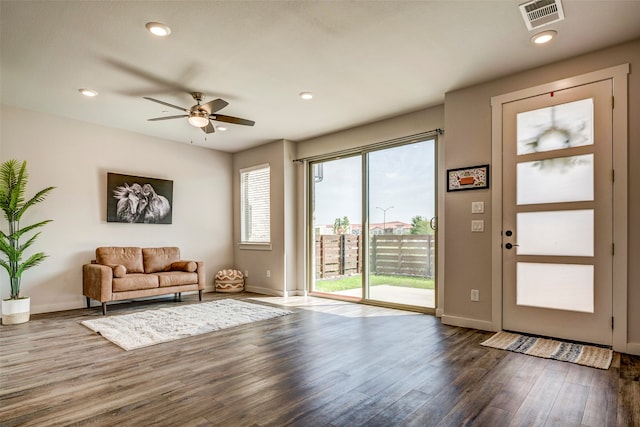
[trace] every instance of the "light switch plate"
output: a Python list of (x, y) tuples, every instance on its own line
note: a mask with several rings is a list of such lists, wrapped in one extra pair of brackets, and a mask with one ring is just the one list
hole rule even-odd
[(472, 220), (471, 223), (471, 231), (474, 232), (483, 232), (484, 230), (484, 220)]
[(472, 211), (472, 213), (484, 213), (484, 202), (482, 201), (475, 201), (477, 202), (472, 202), (472, 207), (471, 205)]

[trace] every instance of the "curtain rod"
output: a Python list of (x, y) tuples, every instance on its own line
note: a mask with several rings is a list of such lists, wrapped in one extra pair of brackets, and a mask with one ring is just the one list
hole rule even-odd
[(437, 128), (432, 130), (412, 135), (379, 142), (367, 145), (319, 155), (295, 159), (292, 161), (295, 163), (301, 163), (307, 161), (314, 161), (324, 159), (357, 154), (379, 148), (382, 148), (398, 144), (406, 144), (416, 142), (421, 139), (438, 134), (439, 135), (443, 134), (444, 130), (440, 128)]

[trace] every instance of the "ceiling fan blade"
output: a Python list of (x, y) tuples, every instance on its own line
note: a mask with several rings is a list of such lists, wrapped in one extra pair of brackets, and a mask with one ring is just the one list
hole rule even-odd
[(171, 116), (154, 118), (148, 119), (148, 121), (156, 121), (167, 120), (172, 119), (190, 117), (187, 115), (179, 115), (175, 116)]
[(224, 122), (235, 124), (250, 126), (252, 126), (256, 123), (253, 121), (236, 117), (224, 115), (223, 115), (214, 114), (210, 116), (211, 119), (219, 121)]
[(216, 112), (225, 107), (229, 104), (225, 101), (219, 98), (214, 100), (213, 100), (201, 105), (201, 108), (205, 110), (209, 114)]
[(204, 132), (208, 134), (210, 133), (214, 133), (215, 131), (215, 129), (211, 122), (209, 122), (207, 126), (201, 128), (203, 131)]
[(147, 97), (143, 97), (143, 98), (160, 104), (177, 109), (181, 110), (182, 111), (188, 112), (191, 110), (178, 106), (162, 101), (153, 98)]

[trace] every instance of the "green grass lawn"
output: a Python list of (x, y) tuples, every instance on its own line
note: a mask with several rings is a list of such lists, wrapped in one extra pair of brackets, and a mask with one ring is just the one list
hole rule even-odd
[[(370, 275), (370, 286), (386, 285), (411, 288), (430, 289), (434, 289), (434, 280), (420, 277), (401, 276)], [(334, 292), (344, 290), (360, 288), (362, 285), (362, 280), (360, 275), (333, 279), (323, 279), (315, 281), (315, 290), (321, 292)]]

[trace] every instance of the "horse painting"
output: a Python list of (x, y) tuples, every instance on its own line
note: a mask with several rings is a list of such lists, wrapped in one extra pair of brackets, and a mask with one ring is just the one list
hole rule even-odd
[(108, 173), (108, 187), (113, 197), (108, 200), (107, 218), (108, 222), (145, 223), (171, 223), (171, 213), (172, 181), (113, 174)]
[(136, 222), (140, 215), (139, 209), (140, 203), (140, 195), (142, 192), (142, 187), (136, 183), (130, 186), (126, 182), (124, 185), (117, 187), (114, 191), (114, 197), (118, 200), (117, 204), (116, 213), (117, 219), (122, 222), (126, 222), (131, 223)]
[(163, 195), (158, 195), (150, 184), (145, 184), (142, 188), (142, 195), (145, 201), (146, 208), (144, 212), (144, 223), (158, 223), (169, 214), (171, 207), (169, 201)]

